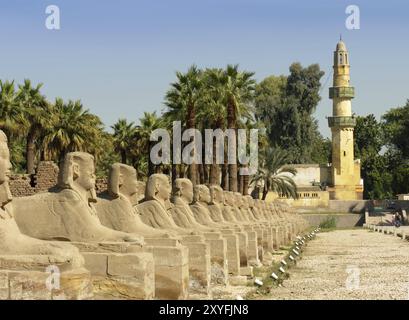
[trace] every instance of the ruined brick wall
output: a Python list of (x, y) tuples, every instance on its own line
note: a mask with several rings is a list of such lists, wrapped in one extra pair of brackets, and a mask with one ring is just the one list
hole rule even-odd
[(107, 178), (97, 178), (96, 181), (96, 193), (99, 194), (104, 192), (108, 189), (107, 182)]
[(31, 186), (31, 179), (30, 175), (24, 174), (14, 174), (10, 176), (10, 178), (9, 183), (11, 192), (14, 197), (29, 196), (34, 194), (35, 192), (35, 188)]
[(59, 168), (54, 162), (50, 161), (41, 161), (38, 165), (36, 173), (33, 177), (27, 174), (14, 174), (10, 176), (10, 180), (9, 182), (12, 195), (16, 197), (28, 196), (32, 195), (36, 193), (46, 192), (57, 184), (58, 178)]
[(38, 165), (34, 178), (35, 184), (35, 189), (36, 193), (46, 192), (51, 188), (57, 185), (58, 180), (59, 168), (54, 162), (50, 161), (41, 161)]
[[(35, 175), (32, 177), (27, 174), (14, 174), (10, 176), (10, 180), (9, 182), (11, 191), (13, 196), (17, 197), (28, 196), (32, 195), (36, 193), (46, 192), (57, 185), (58, 181), (59, 168), (54, 162), (50, 161), (42, 161), (38, 164)], [(107, 177), (96, 179), (96, 193), (99, 194), (105, 192), (107, 189)]]

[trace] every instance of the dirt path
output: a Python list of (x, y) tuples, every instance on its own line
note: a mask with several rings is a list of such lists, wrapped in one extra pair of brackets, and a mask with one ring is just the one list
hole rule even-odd
[(301, 260), (290, 271), (290, 278), (283, 283), (283, 287), (275, 288), (266, 299), (409, 299), (409, 242), (393, 236), (357, 229), (355, 230), (340, 230), (318, 234), (315, 240), (310, 241), (304, 252)]

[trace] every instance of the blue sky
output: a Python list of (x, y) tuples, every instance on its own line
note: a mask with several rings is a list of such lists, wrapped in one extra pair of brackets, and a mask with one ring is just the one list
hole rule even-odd
[[(163, 97), (177, 70), (185, 71), (193, 62), (201, 67), (223, 67), (229, 63), (238, 63), (242, 69), (254, 71), (258, 81), (272, 74), (287, 74), (289, 65), (297, 60), (304, 65), (318, 62), (326, 74), (323, 78), (323, 84), (332, 70), (332, 54), (341, 32), (350, 52), (352, 84), (356, 87), (356, 98), (353, 102), (353, 111), (361, 116), (371, 113), (379, 116), (391, 107), (403, 105), (409, 97), (408, 75), (409, 69), (409, 2), (404, 0), (374, 1), (313, 0), (307, 1), (281, 0), (152, 0), (148, 1), (122, 0), (111, 1), (93, 0), (31, 0), (0, 0), (0, 35), (2, 42), (0, 65), (0, 78), (21, 81), (25, 78), (44, 83), (43, 93), (52, 100), (57, 96), (67, 99), (81, 99), (85, 107), (98, 114), (108, 127), (121, 117), (136, 121), (144, 111), (162, 111)], [(330, 134), (325, 117), (331, 114), (331, 102), (328, 98), (328, 87), (331, 83), (331, 78), (321, 92), (322, 98), (316, 113), (324, 137)], [(61, 30), (52, 31), (45, 28), (45, 8), (52, 4), (59, 6), (61, 13)], [(345, 8), (351, 4), (358, 5), (361, 12), (361, 30), (347, 30), (345, 26)]]

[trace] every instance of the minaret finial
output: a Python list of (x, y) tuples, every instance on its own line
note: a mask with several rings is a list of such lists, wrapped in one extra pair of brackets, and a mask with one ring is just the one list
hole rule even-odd
[(342, 41), (342, 32), (340, 35), (340, 41)]

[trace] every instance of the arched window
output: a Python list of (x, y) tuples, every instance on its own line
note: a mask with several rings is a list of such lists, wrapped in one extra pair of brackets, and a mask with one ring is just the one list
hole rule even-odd
[(344, 62), (343, 61), (343, 55), (341, 52), (339, 55), (339, 63), (341, 66)]

